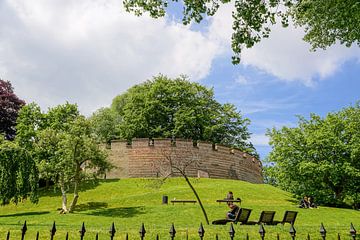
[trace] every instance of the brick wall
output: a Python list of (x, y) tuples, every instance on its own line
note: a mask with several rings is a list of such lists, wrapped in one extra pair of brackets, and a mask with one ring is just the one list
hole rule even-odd
[(232, 149), (224, 146), (218, 146), (214, 147), (211, 143), (203, 142), (198, 142), (195, 146), (191, 140), (177, 139), (175, 143), (168, 139), (154, 139), (152, 143), (147, 139), (134, 139), (129, 146), (126, 141), (113, 141), (108, 149), (110, 161), (116, 168), (107, 173), (107, 178), (153, 177), (162, 176), (170, 173), (169, 161), (172, 161), (173, 165), (181, 168), (187, 163), (191, 164), (186, 169), (187, 175), (191, 177), (204, 177), (242, 180), (254, 183), (263, 183), (261, 162), (257, 159), (236, 149)]

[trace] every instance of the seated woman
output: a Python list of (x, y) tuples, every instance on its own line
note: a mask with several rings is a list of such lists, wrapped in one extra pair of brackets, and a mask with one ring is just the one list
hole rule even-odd
[(234, 219), (236, 218), (236, 214), (239, 210), (239, 207), (235, 204), (232, 202), (228, 202), (227, 204), (230, 209), (227, 213), (226, 216), (227, 219)]

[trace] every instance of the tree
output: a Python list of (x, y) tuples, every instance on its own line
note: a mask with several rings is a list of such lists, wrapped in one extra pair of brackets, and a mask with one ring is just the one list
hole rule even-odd
[(0, 79), (0, 134), (3, 133), (6, 139), (11, 140), (15, 137), (16, 130), (15, 129), (16, 121), (20, 108), (25, 105), (25, 102), (17, 97), (13, 90), (13, 88), (10, 82)]
[(250, 134), (247, 128), (250, 122), (248, 118), (243, 118), (233, 104), (220, 104), (214, 98), (214, 94), (212, 89), (208, 89), (196, 83), (191, 83), (184, 77), (180, 77), (172, 80), (165, 76), (159, 75), (150, 80), (131, 88), (125, 93), (114, 98), (111, 108), (118, 116), (119, 122), (117, 129), (119, 129), (119, 137), (130, 140), (135, 137), (142, 138), (182, 138), (206, 141), (227, 145), (231, 145), (251, 154), (256, 154), (254, 147), (249, 141)]
[[(35, 104), (30, 104), (21, 109), (18, 122), (18, 133), (16, 140), (28, 148), (36, 162), (39, 169), (40, 177), (46, 179), (51, 180), (61, 189), (62, 197), (62, 208), (61, 213), (72, 212), (76, 204), (79, 197), (79, 185), (83, 180), (96, 177), (103, 173), (110, 168), (110, 164), (106, 160), (106, 155), (99, 147), (92, 135), (89, 121), (80, 115), (76, 105), (67, 103), (49, 109), (48, 113), (42, 113), (39, 107)], [(74, 197), (68, 209), (67, 205), (67, 192), (71, 185), (74, 190)]]
[(17, 203), (29, 197), (31, 202), (36, 203), (38, 202), (38, 196), (37, 192), (38, 186), (38, 171), (34, 161), (31, 157), (27, 150), (21, 147), (15, 142), (1, 139), (0, 142), (0, 204), (2, 205), (7, 204), (11, 202)]
[(183, 157), (183, 154), (178, 155), (176, 149), (171, 149), (170, 151), (162, 150), (160, 155), (164, 155), (162, 159), (156, 160), (153, 163), (154, 169), (162, 176), (161, 183), (164, 183), (167, 178), (171, 176), (179, 176), (183, 177), (190, 188), (194, 194), (199, 204), (204, 216), (206, 223), (209, 224), (208, 216), (200, 198), (196, 190), (188, 177), (187, 172), (190, 168), (200, 168), (202, 163), (199, 160), (198, 156), (194, 155), (189, 156), (186, 158)]
[(109, 143), (118, 136), (119, 136), (119, 131), (116, 127), (120, 124), (121, 120), (120, 116), (115, 113), (112, 109), (108, 108), (102, 108), (93, 113), (93, 114), (90, 119), (92, 130), (94, 134), (99, 142), (104, 142)]
[(313, 195), (317, 200), (326, 204), (337, 205), (344, 204), (345, 200), (350, 200), (355, 204), (360, 202), (359, 196), (360, 176), (360, 105), (356, 104), (355, 106), (342, 109), (341, 111), (334, 113), (329, 113), (324, 119), (313, 113), (308, 120), (300, 116), (298, 127), (284, 127), (278, 130), (274, 128), (267, 133), (270, 138), (270, 144), (273, 148), (268, 160), (275, 163), (274, 171), (269, 171), (276, 179), (276, 183), (281, 187), (294, 193), (299, 196), (308, 195)]
[[(183, 2), (183, 24), (188, 24), (193, 21), (198, 23), (202, 21), (205, 16), (213, 16), (217, 11), (221, 4), (226, 4), (233, 3), (235, 7), (232, 13), (233, 21), (233, 32), (231, 40), (231, 44), (234, 54), (232, 60), (234, 64), (240, 63), (240, 55), (243, 48), (251, 48), (263, 38), (268, 38), (271, 31), (270, 26), (281, 20), (282, 26), (287, 27), (291, 18), (294, 21), (295, 25), (304, 26), (306, 34), (303, 39), (311, 44), (313, 48), (325, 48), (339, 41), (349, 47), (353, 43), (360, 45), (360, 4), (358, 0), (236, 0), (232, 1), (228, 0), (206, 0), (202, 1), (194, 0), (188, 0)], [(127, 12), (133, 12), (138, 15), (148, 12), (150, 16), (156, 18), (164, 16), (169, 3), (178, 2), (177, 0), (153, 0), (149, 1), (137, 0), (124, 0), (123, 3)]]

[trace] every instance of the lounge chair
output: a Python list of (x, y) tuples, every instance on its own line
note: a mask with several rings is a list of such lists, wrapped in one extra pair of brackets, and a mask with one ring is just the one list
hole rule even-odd
[(285, 211), (284, 216), (282, 221), (274, 221), (275, 224), (281, 223), (283, 225), (286, 223), (294, 224), (298, 213), (297, 211)]
[(212, 224), (217, 225), (224, 225), (230, 222), (237, 224), (239, 222), (243, 223), (248, 221), (248, 219), (252, 210), (251, 209), (239, 208), (238, 212), (236, 214), (235, 219), (224, 219), (214, 220), (212, 223)]
[(249, 221), (243, 224), (251, 225), (260, 224), (260, 223), (268, 225), (273, 225), (275, 224), (273, 218), (274, 220), (275, 211), (262, 211), (261, 213), (258, 221)]

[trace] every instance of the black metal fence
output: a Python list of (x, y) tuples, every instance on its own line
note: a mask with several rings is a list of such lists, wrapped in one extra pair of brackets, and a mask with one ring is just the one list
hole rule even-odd
[[(341, 236), (337, 232), (337, 240), (348, 239), (357, 240), (357, 233), (355, 227), (351, 222), (349, 232), (348, 236)], [(319, 239), (320, 236), (322, 240), (327, 240), (327, 232), (322, 222), (317, 236), (312, 236), (308, 233), (306, 239), (308, 240), (315, 239)], [(266, 231), (264, 225), (260, 223), (258, 232), (260, 236), (256, 239), (266, 240)], [(295, 240), (297, 233), (295, 227), (291, 225), (288, 233), (289, 233), (288, 237), (283, 239), (290, 239)], [(110, 240), (114, 240), (116, 233), (115, 225), (113, 222), (109, 231), (109, 236)], [(139, 239), (144, 240), (146, 235), (146, 230), (144, 224), (142, 224), (139, 231)], [(176, 230), (174, 224), (172, 224), (169, 231), (169, 236), (171, 240), (174, 240), (176, 236)], [(233, 224), (231, 223), (228, 233), (231, 240), (234, 240), (236, 233)], [(80, 240), (84, 240), (86, 231), (85, 223), (83, 222), (79, 232), (80, 236)], [(205, 237), (205, 229), (201, 223), (198, 232), (198, 238), (201, 240)], [(50, 240), (53, 240), (57, 230), (55, 222), (54, 222), (50, 231)], [(27, 230), (26, 220), (21, 230), (21, 240), (24, 240)], [(217, 233), (215, 236), (209, 236), (206, 238), (211, 239), (215, 238), (216, 240), (220, 239)], [(7, 233), (6, 240), (11, 240), (11, 234), (9, 230)], [(125, 240), (129, 240), (129, 235), (125, 232)], [(67, 231), (65, 239), (68, 240), (69, 238), (69, 234)], [(99, 240), (99, 234), (97, 233), (94, 239)], [(39, 238), (39, 231), (36, 235), (36, 240), (40, 239)], [(275, 239), (280, 240), (280, 236), (278, 233)], [(158, 233), (155, 238), (158, 240), (160, 239)], [(250, 239), (248, 234), (246, 234), (245, 239)], [(124, 237), (117, 236), (117, 239), (123, 239)], [(188, 235), (186, 235), (186, 239), (189, 239)]]

